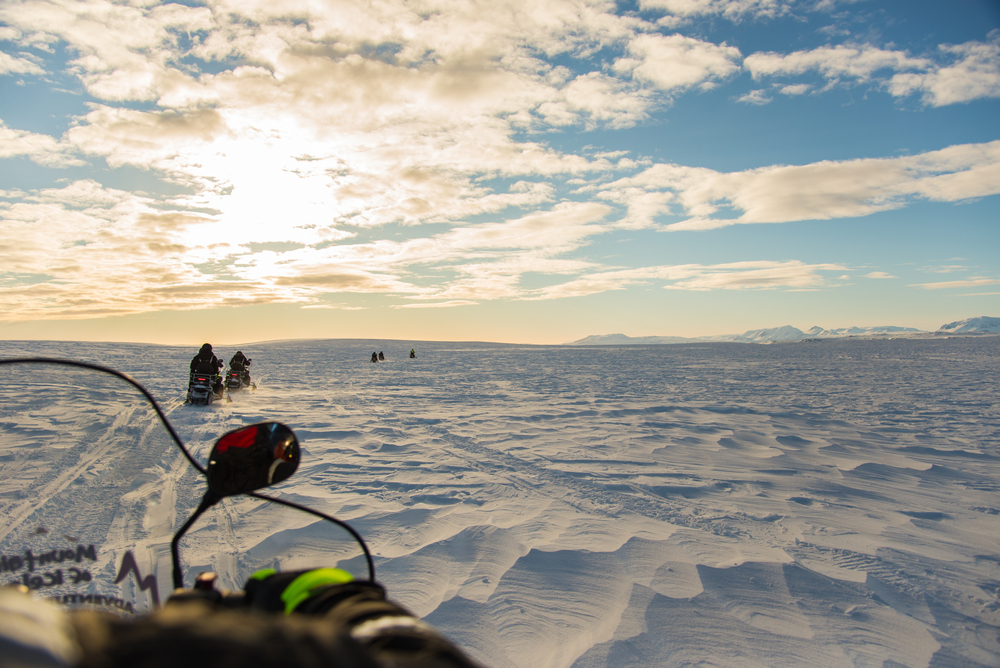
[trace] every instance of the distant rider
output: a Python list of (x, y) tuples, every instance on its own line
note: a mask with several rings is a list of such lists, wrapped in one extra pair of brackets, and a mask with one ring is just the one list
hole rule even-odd
[(190, 369), (191, 374), (205, 374), (215, 376), (215, 382), (213, 389), (217, 396), (221, 396), (224, 392), (224, 386), (219, 377), (219, 373), (224, 365), (213, 353), (211, 344), (205, 343), (191, 362)]
[(416, 358), (414, 349), (411, 349), (409, 356), (411, 358)]
[(236, 369), (238, 368), (241, 373), (241, 379), (243, 384), (248, 386), (251, 385), (251, 378), (248, 370), (252, 360), (244, 355), (242, 351), (238, 351), (231, 359), (229, 363), (230, 369)]
[(376, 363), (378, 362), (378, 353), (373, 351), (371, 358), (371, 362)]
[(380, 361), (384, 361), (385, 358), (382, 351), (379, 351), (378, 356), (378, 360)]

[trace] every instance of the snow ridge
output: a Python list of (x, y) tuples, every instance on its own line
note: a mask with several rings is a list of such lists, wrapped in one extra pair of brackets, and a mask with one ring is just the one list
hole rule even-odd
[(980, 317), (975, 317), (942, 325), (938, 331), (956, 334), (979, 333), (1000, 333), (1000, 318), (994, 317), (982, 316)]
[(605, 335), (591, 335), (566, 345), (654, 345), (711, 342), (767, 343), (854, 337), (871, 338), (922, 337), (957, 334), (989, 334), (1000, 333), (1000, 317), (980, 316), (945, 324), (934, 333), (909, 327), (891, 326), (853, 327), (830, 329), (814, 326), (805, 332), (793, 326), (788, 325), (772, 328), (752, 330), (736, 335), (723, 335), (689, 338), (673, 336), (654, 336), (630, 337), (621, 333)]

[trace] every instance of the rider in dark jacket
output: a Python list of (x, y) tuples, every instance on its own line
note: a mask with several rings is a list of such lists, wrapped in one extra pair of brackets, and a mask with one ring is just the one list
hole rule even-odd
[[(213, 353), (211, 344), (205, 342), (196, 356), (192, 360), (190, 366), (190, 370), (191, 374), (198, 373), (215, 375), (217, 376), (224, 365)], [(224, 391), (223, 383), (217, 377), (214, 389), (215, 393), (220, 396)]]
[(244, 385), (251, 385), (251, 380), (248, 368), (249, 368), (252, 360), (244, 355), (242, 351), (238, 351), (231, 359), (229, 363), (230, 369), (236, 369), (237, 367), (241, 370), (242, 376), (242, 381)]
[(190, 373), (200, 373), (217, 374), (224, 364), (214, 355), (211, 344), (205, 342), (191, 362), (190, 369)]

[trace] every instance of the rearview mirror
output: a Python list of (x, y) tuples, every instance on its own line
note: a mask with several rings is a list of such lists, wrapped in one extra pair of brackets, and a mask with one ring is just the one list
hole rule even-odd
[(230, 496), (250, 492), (276, 484), (290, 477), (297, 468), (300, 456), (299, 446), (296, 436), (290, 428), (278, 422), (264, 422), (227, 433), (218, 439), (210, 455), (206, 473), (210, 490), (219, 496)]

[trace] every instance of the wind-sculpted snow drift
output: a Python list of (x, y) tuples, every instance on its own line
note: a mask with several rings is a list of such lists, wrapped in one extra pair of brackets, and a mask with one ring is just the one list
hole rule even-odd
[[(683, 666), (1000, 666), (1000, 406), (995, 379), (1000, 376), (1000, 337), (819, 342), (763, 346), (705, 344), (636, 348), (523, 347), (483, 344), (421, 343), (416, 360), (407, 358), (412, 341), (293, 341), (239, 346), (254, 357), (261, 389), (209, 407), (182, 406), (190, 349), (115, 344), (0, 342), (0, 356), (39, 354), (113, 363), (152, 389), (194, 451), (204, 456), (215, 437), (228, 429), (265, 419), (284, 421), (302, 440), (302, 466), (276, 493), (347, 519), (365, 536), (376, 556), (378, 572), (393, 597), (428, 620), (486, 664), (495, 667)], [(255, 512), (241, 499), (228, 499), (185, 540), (192, 573), (249, 552), (262, 558), (315, 540), (310, 523)], [(171, 512), (161, 512), (162, 522), (183, 518), (196, 497), (194, 476), (171, 474)], [(345, 538), (344, 551), (329, 550), (330, 560), (357, 567), (359, 558)], [(369, 363), (372, 349), (386, 351), (386, 362)], [(16, 416), (4, 415), (7, 433), (16, 433)], [(139, 480), (134, 495), (159, 493)]]

